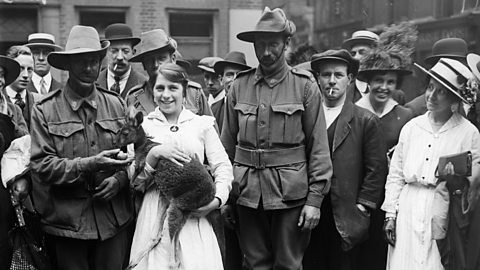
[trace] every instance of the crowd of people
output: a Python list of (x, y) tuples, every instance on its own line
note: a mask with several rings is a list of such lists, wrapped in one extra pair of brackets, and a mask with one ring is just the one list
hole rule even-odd
[[(480, 56), (469, 52), (465, 40), (452, 37), (437, 41), (424, 65), (412, 64), (413, 49), (381, 42), (382, 36), (367, 30), (357, 31), (338, 48), (315, 53), (305, 62), (292, 66), (287, 63), (287, 52), (296, 28), (281, 9), (265, 9), (254, 29), (236, 34), (238, 39), (252, 44), (259, 66), (248, 67), (244, 52), (231, 51), (223, 58), (212, 56), (201, 59), (198, 65), (204, 76), (204, 86), (189, 79), (187, 74), (192, 64), (182, 58), (176, 42), (162, 29), (147, 31), (136, 38), (127, 24), (117, 23), (107, 26), (103, 40), (94, 27), (77, 25), (72, 28), (64, 48), (56, 44), (54, 35), (33, 32), (25, 45), (12, 46), (0, 60), (0, 154), (1, 158), (0, 215), (0, 269), (18, 269), (10, 232), (19, 225), (18, 201), (25, 212), (39, 213), (43, 242), (51, 269), (137, 269), (215, 269), (219, 270), (308, 269), (471, 270), (480, 269), (480, 203), (479, 199), (480, 140), (477, 98), (480, 75)], [(160, 184), (158, 165), (169, 161), (167, 168), (186, 169), (192, 161), (199, 161), (213, 181), (213, 193), (204, 194), (186, 184), (181, 202)], [(424, 93), (408, 102), (402, 87), (414, 69), (425, 78)], [(64, 85), (51, 76), (50, 67), (68, 72), (68, 79)], [(180, 208), (189, 201), (208, 200), (192, 209)], [(130, 63), (142, 63), (144, 73), (136, 71)], [(101, 69), (104, 57), (108, 65)]]

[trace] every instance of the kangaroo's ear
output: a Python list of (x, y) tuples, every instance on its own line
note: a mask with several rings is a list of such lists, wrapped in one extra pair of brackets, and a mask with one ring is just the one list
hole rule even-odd
[(135, 114), (136, 126), (139, 127), (143, 122), (143, 113), (140, 111), (139, 111)]

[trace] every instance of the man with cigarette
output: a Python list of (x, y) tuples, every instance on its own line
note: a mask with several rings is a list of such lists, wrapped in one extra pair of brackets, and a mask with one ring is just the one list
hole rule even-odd
[(125, 99), (130, 89), (137, 85), (142, 84), (148, 79), (146, 77), (132, 68), (129, 61), (137, 51), (133, 48), (140, 42), (140, 38), (133, 36), (131, 28), (127, 25), (122, 23), (116, 23), (108, 26), (105, 30), (105, 40), (110, 41), (110, 46), (107, 51), (108, 68), (102, 71), (99, 75), (97, 82), (101, 87), (117, 93), (124, 99)]

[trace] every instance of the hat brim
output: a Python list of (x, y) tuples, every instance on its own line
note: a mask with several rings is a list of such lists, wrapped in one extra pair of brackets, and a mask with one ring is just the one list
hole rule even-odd
[(480, 81), (480, 72), (477, 67), (477, 65), (480, 61), (480, 55), (475, 54), (473, 53), (469, 53), (466, 58), (468, 66), (472, 72), (475, 76), (478, 81)]
[(255, 35), (260, 34), (281, 34), (286, 30), (281, 30), (283, 31), (248, 31), (237, 34), (237, 39), (247, 42), (254, 43), (255, 41)]
[(415, 66), (428, 75), (434, 79), (443, 86), (447, 89), (454, 94), (464, 102), (468, 104), (469, 104), (469, 102), (461, 96), (458, 92), (453, 89), (434, 74), (430, 72), (418, 64), (416, 63), (414, 63)]
[(441, 58), (446, 58), (462, 61), (464, 62), (466, 58), (465, 56), (454, 55), (448, 54), (442, 54), (438, 55), (433, 55), (425, 58), (424, 61), (426, 65), (432, 66)]
[(319, 66), (321, 62), (328, 61), (339, 61), (345, 63), (349, 68), (354, 77), (356, 77), (358, 74), (359, 65), (356, 65), (344, 58), (335, 56), (327, 56), (311, 61), (310, 65), (312, 70), (317, 71)]
[(173, 53), (177, 50), (170, 44), (167, 44), (162, 47), (153, 49), (152, 49), (145, 51), (133, 56), (133, 57), (129, 59), (129, 62), (143, 62), (144, 57), (148, 54), (157, 52), (166, 51), (171, 52), (169, 53)]
[(181, 59), (177, 59), (176, 62), (176, 64), (180, 66), (186, 70), (187, 70), (191, 67), (191, 63), (189, 61)]
[(342, 45), (342, 48), (349, 50), (351, 50), (352, 47), (357, 44), (367, 44), (373, 46), (371, 45), (376, 45), (377, 41), (375, 39), (364, 37), (361, 37), (357, 38), (351, 38), (344, 41)]
[(47, 59), (50, 65), (55, 68), (63, 70), (67, 70), (68, 59), (71, 55), (84, 54), (99, 54), (103, 60), (106, 54), (106, 51), (110, 45), (110, 41), (102, 41), (101, 44), (101, 49), (97, 50), (85, 48), (79, 48), (67, 51), (53, 52), (49, 54)]
[(222, 75), (225, 68), (225, 66), (233, 66), (240, 69), (242, 71), (246, 70), (251, 69), (251, 67), (247, 65), (242, 64), (237, 62), (227, 61), (223, 60), (225, 61), (218, 61), (218, 62), (214, 64), (214, 68), (215, 72)]
[(3, 67), (6, 74), (4, 80), (5, 78), (5, 86), (9, 85), (17, 79), (20, 73), (20, 65), (14, 60), (5, 56), (0, 56), (0, 66)]
[(118, 41), (131, 41), (132, 43), (132, 47), (136, 46), (139, 42), (140, 44), (141, 39), (137, 37), (125, 37), (121, 38), (105, 38), (100, 41), (111, 41), (109, 42)]
[(24, 45), (30, 48), (39, 47), (45, 47), (50, 48), (54, 51), (62, 51), (63, 49), (62, 47), (54, 44), (44, 43), (28, 43)]
[(197, 67), (202, 70), (207, 72), (216, 74), (215, 70), (213, 69), (215, 68), (205, 67), (207, 66), (198, 65)]

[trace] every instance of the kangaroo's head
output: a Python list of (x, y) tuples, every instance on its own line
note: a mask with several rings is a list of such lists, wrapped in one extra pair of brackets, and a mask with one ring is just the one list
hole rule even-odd
[(141, 125), (143, 121), (143, 114), (141, 111), (137, 111), (133, 106), (129, 106), (126, 111), (125, 120), (125, 125), (121, 129), (118, 134), (117, 139), (117, 146), (125, 146), (132, 143), (136, 144), (140, 144), (144, 143), (145, 139), (145, 134), (143, 129)]

